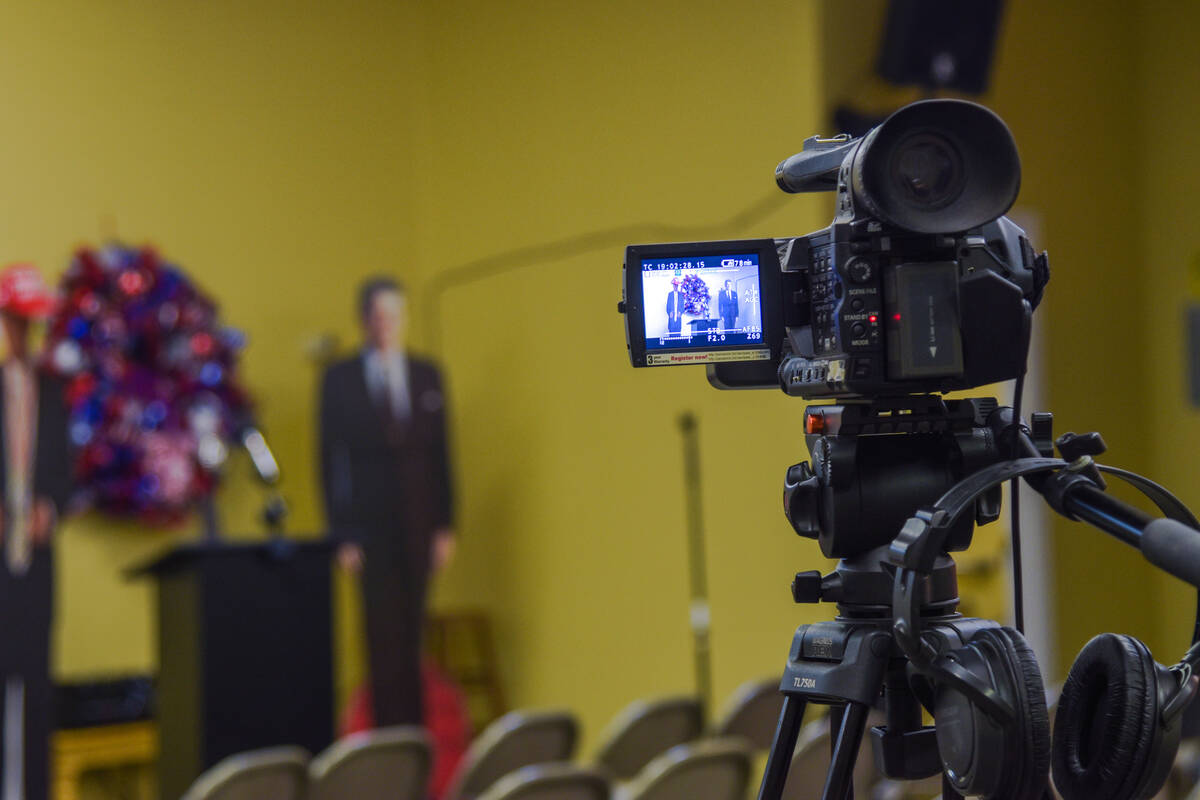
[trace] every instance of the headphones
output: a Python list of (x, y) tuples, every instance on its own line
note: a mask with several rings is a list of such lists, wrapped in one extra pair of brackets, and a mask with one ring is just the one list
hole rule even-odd
[(951, 681), (929, 678), (913, 669), (909, 680), (916, 694), (933, 713), (936, 720), (936, 738), (944, 775), (961, 795), (1018, 800), (1041, 800), (1046, 789), (1050, 760), (1050, 734), (1047, 709), (1040, 671), (1032, 649), (1017, 630), (982, 621), (989, 626), (976, 630), (964, 643), (938, 656), (929, 670), (933, 675), (953, 667), (977, 688), (990, 693), (1011, 712), (994, 715)]
[(1154, 660), (1145, 644), (1131, 636), (1108, 633), (1097, 636), (1087, 643), (1074, 661), (1061, 694), (1055, 725), (1052, 757), (1055, 786), (1066, 800), (1116, 800), (1151, 797), (1163, 787), (1180, 744), (1182, 712), (1195, 694), (1197, 685), (1187, 658), (1169, 669)]
[[(1169, 668), (1157, 663), (1141, 640), (1111, 633), (1094, 637), (1077, 656), (1062, 690), (1051, 740), (1043, 682), (1034, 653), (1019, 631), (984, 620), (953, 620), (938, 627), (940, 636), (921, 637), (919, 612), (922, 588), (953, 526), (984, 492), (1008, 479), (1054, 470), (1078, 477), (1080, 469), (1054, 458), (1024, 458), (991, 466), (964, 479), (930, 508), (911, 517), (890, 547), (889, 560), (897, 566), (893, 603), (895, 639), (909, 660), (909, 679), (915, 694), (935, 716), (938, 748), (945, 776), (959, 794), (1011, 800), (1042, 800), (1052, 766), (1055, 787), (1065, 800), (1145, 800), (1158, 792), (1166, 781), (1179, 745), (1182, 713), (1196, 694), (1200, 678), (1192, 675), (1192, 665), (1200, 661), (1200, 643), (1195, 643), (1179, 663)], [(1158, 485), (1112, 468), (1099, 467), (1134, 484), (1170, 516), (1200, 529), (1187, 509)]]

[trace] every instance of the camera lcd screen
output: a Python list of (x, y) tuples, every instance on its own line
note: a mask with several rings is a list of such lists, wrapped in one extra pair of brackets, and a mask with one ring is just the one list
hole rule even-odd
[(656, 363), (653, 351), (686, 349), (707, 351), (716, 348), (745, 345), (762, 345), (763, 337), (759, 255), (751, 252), (731, 255), (704, 255), (664, 258), (644, 258), (640, 261), (647, 362)]
[(775, 240), (760, 239), (670, 244), (631, 245), (626, 248), (624, 267), (624, 299), (620, 308), (626, 315), (626, 333), (631, 361), (635, 367), (726, 362), (770, 361), (778, 358), (783, 335), (780, 320), (781, 274)]

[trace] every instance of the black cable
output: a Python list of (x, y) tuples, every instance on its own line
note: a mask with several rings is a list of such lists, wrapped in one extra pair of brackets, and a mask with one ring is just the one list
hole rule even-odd
[(558, 262), (582, 253), (608, 250), (638, 241), (680, 241), (711, 235), (718, 230), (750, 230), (789, 200), (782, 192), (772, 192), (722, 223), (702, 225), (678, 225), (641, 223), (587, 232), (554, 241), (538, 243), (471, 260), (439, 271), (426, 285), (422, 307), (429, 335), (429, 347), (433, 353), (440, 354), (443, 332), (443, 322), (439, 301), (449, 289), (504, 274), (527, 266)]
[[(1020, 479), (1014, 477), (1010, 483), (1011, 543), (1014, 601), (1014, 621), (1016, 630), (1024, 636), (1023, 590), (1022, 567), (1020, 540)], [(1017, 458), (1019, 451), (1018, 444), (1021, 422), (1021, 412), (1025, 380), (1031, 343), (1032, 323), (1032, 308), (1026, 303), (1023, 327), (1024, 355), (1020, 372), (1016, 379), (1014, 386), (1010, 457)]]
[[(1014, 600), (1014, 620), (1016, 629), (1024, 636), (1023, 595), (1022, 566), (1020, 540), (1020, 478), (1013, 478), (1010, 482), (1011, 546)], [(1024, 388), (1025, 374), (1023, 370), (1016, 380), (1014, 389), (1013, 442), (1012, 453), (1016, 454), (1016, 436), (1019, 429), (1022, 397)]]

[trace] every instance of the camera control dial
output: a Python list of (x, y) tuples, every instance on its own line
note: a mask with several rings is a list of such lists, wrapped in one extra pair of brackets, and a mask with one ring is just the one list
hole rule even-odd
[(874, 276), (874, 268), (871, 262), (862, 258), (854, 258), (846, 267), (846, 273), (852, 282), (859, 284), (863, 284), (869, 282)]

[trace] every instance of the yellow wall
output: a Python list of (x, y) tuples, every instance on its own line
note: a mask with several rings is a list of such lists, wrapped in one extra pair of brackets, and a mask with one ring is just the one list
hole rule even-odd
[[(1141, 392), (1141, 413), (1129, 421), (1153, 442), (1153, 474), (1194, 509), (1200, 506), (1200, 464), (1196, 458), (1200, 442), (1200, 414), (1189, 400), (1188, 372), (1189, 356), (1185, 344), (1185, 306), (1200, 306), (1200, 232), (1195, 221), (1200, 213), (1200, 165), (1195, 144), (1200, 125), (1200, 64), (1186, 52), (1186, 31), (1200, 24), (1200, 9), (1190, 3), (1177, 7), (1147, 2), (1135, 29), (1139, 51), (1138, 76), (1142, 89), (1133, 108), (1139, 121), (1133, 145), (1138, 155), (1138, 173), (1128, 190), (1139, 199), (1140, 255), (1126, 273), (1126, 280), (1143, 282), (1145, 301), (1142, 325), (1148, 391)], [(1148, 589), (1158, 630), (1156, 655), (1160, 661), (1176, 658), (1188, 644), (1196, 607), (1195, 592), (1173, 577), (1159, 575)]]
[[(1044, 336), (1047, 407), (1055, 413), (1056, 432), (1101, 430), (1108, 445), (1105, 462), (1139, 471), (1152, 470), (1150, 447), (1137, 423), (1150, 374), (1144, 369), (1144, 286), (1137, 278), (1140, 197), (1133, 189), (1139, 173), (1134, 101), (1140, 89), (1130, 31), (1138, 16), (1131, 4), (1019, 0), (1007, 6), (991, 101), (1012, 129), (1021, 151), (1023, 174), (1020, 204), (1041, 214), (1043, 247), (1051, 254), (1051, 283), (1034, 319)], [(1053, 611), (1059, 640), (1057, 669), (1046, 664), (1047, 678), (1061, 678), (1083, 642), (1098, 632), (1121, 631), (1154, 640), (1153, 601), (1141, 588), (1153, 582), (1153, 572), (1132, 549), (1089, 527), (1055, 518), (1053, 544), (1056, 607)]]
[[(0, 129), (0, 170), (6, 178), (0, 209), (0, 248), (4, 258), (31, 258), (58, 273), (74, 245), (112, 231), (133, 243), (154, 242), (191, 272), (222, 304), (224, 318), (250, 334), (243, 376), (260, 400), (262, 417), (286, 472), (285, 490), (294, 507), (292, 530), (314, 533), (320, 525), (312, 491), (312, 369), (303, 356), (307, 338), (325, 330), (352, 335), (352, 288), (361, 275), (386, 268), (405, 276), (416, 276), (411, 251), (417, 225), (417, 187), (425, 69), (420, 17), (409, 3), (257, 3), (56, 2), (7, 5), (0, 13), (0, 93), (5, 98)], [(60, 549), (56, 662), (59, 675), (72, 676), (154, 668), (150, 589), (122, 581), (119, 570), (167, 543), (162, 534), (85, 518), (67, 524)], [(241, 461), (234, 463), (221, 500), (229, 530), (253, 531), (260, 497)]]
[[(1005, 5), (990, 91), (981, 100), (1002, 115), (1014, 134), (1022, 159), (1022, 186), (1017, 208), (1036, 215), (1041, 227), (1038, 247), (1050, 250), (1052, 279), (1034, 321), (1043, 337), (1044, 409), (1056, 413), (1056, 432), (1101, 430), (1109, 447), (1105, 462), (1156, 475), (1170, 486), (1183, 458), (1167, 464), (1156, 458), (1150, 428), (1141, 422), (1150, 394), (1168, 390), (1175, 407), (1154, 418), (1163, 438), (1186, 454), (1189, 438), (1176, 436), (1180, 393), (1173, 388), (1184, 365), (1178, 347), (1150, 347), (1146, 320), (1167, 320), (1177, 331), (1180, 312), (1160, 314), (1150, 292), (1159, 291), (1162, 299), (1179, 296), (1179, 286), (1150, 290), (1140, 249), (1144, 236), (1169, 240), (1149, 233), (1161, 207), (1149, 202), (1143, 175), (1145, 153), (1157, 151), (1136, 138), (1142, 130), (1140, 96), (1164, 78), (1181, 93), (1196, 82), (1171, 76), (1168, 62), (1143, 71), (1142, 60), (1186, 62), (1185, 50), (1159, 47), (1152, 33), (1136, 39), (1131, 32), (1143, 29), (1144, 9), (1155, 5), (1065, 0), (1053, 3), (1013, 0)], [(1050, 609), (1028, 608), (1026, 614), (1051, 614), (1057, 634), (1057, 664), (1043, 664), (1048, 681), (1062, 678), (1080, 646), (1095, 633), (1110, 630), (1132, 633), (1165, 648), (1168, 641), (1156, 614), (1158, 577), (1133, 550), (1090, 528), (1055, 517), (1051, 545), (1054, 603)], [(918, 97), (914, 91), (887, 90), (870, 76), (886, 5), (882, 0), (849, 4), (832, 2), (822, 4), (828, 45), (823, 74), (828, 98), (881, 112)], [(1176, 148), (1155, 156), (1165, 173), (1186, 157), (1188, 123), (1175, 117)], [(981, 528), (971, 552), (959, 560), (965, 564), (979, 549), (994, 552), (994, 530)], [(963, 581), (963, 592), (1007, 593), (1007, 587)], [(1171, 622), (1175, 645), (1186, 627)], [(996, 596), (986, 596), (978, 605), (996, 608)], [(1190, 176), (1185, 170), (1172, 178), (1178, 185)], [(1162, 108), (1158, 115), (1168, 117), (1177, 110)]]
[[(313, 373), (303, 347), (321, 331), (353, 342), (352, 290), (363, 274), (390, 270), (413, 285), (416, 345), (438, 344), (451, 382), (463, 538), (458, 560), (437, 589), (439, 607), (484, 606), (497, 621), (501, 672), (514, 704), (567, 704), (581, 711), (589, 747), (606, 719), (631, 698), (691, 687), (680, 444), (674, 417), (687, 408), (701, 417), (717, 698), (743, 679), (779, 670), (793, 625), (829, 612), (791, 606), (786, 589), (793, 570), (825, 567), (815, 543), (795, 539), (778, 510), (782, 470), (805, 456), (798, 425), (803, 403), (772, 392), (716, 393), (696, 370), (631, 370), (615, 308), (622, 246), (629, 241), (800, 234), (827, 224), (825, 198), (780, 199), (753, 225), (731, 223), (735, 213), (776, 195), (770, 170), (812, 133), (826, 132), (825, 97), (847, 48), (831, 3), (771, 1), (736, 8), (721, 2), (569, 4), (464, 0), (434, 3), (63, 2), (0, 10), (1, 145), (0, 251), (60, 270), (73, 244), (112, 232), (131, 242), (154, 241), (221, 300), (225, 318), (251, 336), (244, 369), (284, 468), (294, 532), (318, 532), (311, 432)], [(1182, 404), (1179, 298), (1197, 247), (1185, 234), (1197, 197), (1187, 162), (1195, 105), (1186, 42), (1155, 46), (1189, 28), (1157, 9), (1145, 19), (1122, 3), (1010, 2), (989, 102), (1010, 122), (1025, 163), (1021, 204), (1039, 211), (1055, 274), (1039, 322), (1048, 333), (1049, 400), (1063, 430), (1104, 430), (1112, 462), (1152, 472), (1171, 486), (1187, 487), (1194, 418)], [(119, 570), (167, 543), (165, 536), (88, 517), (68, 524), (61, 545), (56, 671), (65, 677), (154, 668), (150, 591), (121, 581)], [(1149, 620), (1158, 603), (1187, 606), (1170, 580), (1155, 578), (1130, 551), (1085, 528), (1064, 523), (1054, 529), (1061, 661), (1092, 633), (1112, 628), (1175, 644), (1174, 620)], [(251, 531), (260, 495), (238, 461), (220, 497), (230, 530)], [(512, 272), (433, 294), (458, 268), (507, 255)], [(362, 674), (351, 614), (341, 636), (343, 690)], [(1151, 391), (1163, 410), (1139, 428)], [(1172, 130), (1156, 149), (1135, 136)], [(1189, 204), (1149, 201), (1151, 188)]]
[[(1050, 344), (1050, 400), (1061, 430), (1101, 430), (1110, 448), (1105, 461), (1143, 472), (1178, 493), (1194, 509), (1200, 506), (1196, 449), (1200, 441), (1200, 416), (1188, 400), (1184, 315), (1187, 303), (1200, 302), (1200, 246), (1193, 221), (1200, 209), (1200, 163), (1193, 144), (1200, 125), (1200, 66), (1188, 53), (1186, 33), (1200, 23), (1200, 10), (1191, 4), (1146, 3), (1014, 2), (999, 66), (997, 104), (1021, 142), (1026, 177), (1022, 195), (1045, 212), (1045, 236), (1054, 274), (1042, 319)], [(1144, 637), (1159, 660), (1170, 664), (1186, 648), (1195, 616), (1195, 593), (1175, 579), (1149, 567), (1133, 550), (1085, 527), (1064, 522), (1056, 526), (1057, 619), (1060, 636), (1060, 675), (1087, 637), (1104, 630)]]
[[(443, 269), (515, 248), (621, 227), (633, 227), (498, 277), (448, 291), (442, 299), (445, 361), (450, 366), (464, 499), (462, 559), (439, 594), (443, 606), (472, 601), (492, 609), (503, 646), (500, 666), (515, 704), (570, 705), (582, 713), (588, 750), (607, 719), (633, 698), (692, 687), (678, 412), (693, 408), (700, 417), (708, 535), (716, 695), (722, 699), (741, 681), (780, 670), (794, 626), (814, 612), (792, 607), (787, 589), (793, 570), (824, 565), (814, 542), (797, 540), (779, 511), (783, 469), (805, 456), (799, 425), (803, 404), (774, 392), (720, 393), (709, 388), (699, 370), (631, 370), (616, 307), (623, 247), (627, 242), (801, 234), (827, 222), (821, 198), (782, 199), (768, 217), (746, 228), (726, 222), (736, 213), (774, 194), (772, 167), (816, 131), (818, 48), (811, 4), (773, 1), (731, 10), (727, 3), (505, 4), (462, 2), (440, 5), (431, 34), (435, 180), (424, 197), (432, 263)], [(786, 48), (771, 31), (788, 31)]]
[[(432, 276), (474, 259), (623, 226), (634, 227), (499, 278), (446, 292), (439, 309), (454, 410), (463, 538), (458, 562), (437, 591), (440, 606), (485, 606), (497, 622), (503, 675), (515, 705), (564, 703), (581, 711), (589, 740), (619, 707), (637, 696), (691, 687), (680, 445), (673, 419), (684, 408), (700, 414), (707, 499), (716, 687), (721, 698), (743, 679), (779, 670), (793, 626), (813, 613), (792, 608), (786, 589), (793, 570), (821, 565), (816, 544), (795, 539), (778, 510), (782, 470), (804, 456), (798, 425), (802, 404), (771, 392), (729, 395), (711, 390), (698, 370), (635, 372), (627, 366), (616, 302), (622, 246), (629, 240), (801, 234), (826, 222), (821, 200), (777, 198), (766, 217), (745, 228), (728, 222), (738, 211), (776, 195), (770, 172), (817, 128), (819, 47), (813, 4), (780, 1), (730, 13), (728, 4), (370, 3), (52, 3), (1, 12), (0, 85), (5, 100), (0, 163), (9, 188), (0, 221), (4, 253), (61, 269), (73, 244), (113, 232), (131, 242), (154, 241), (222, 302), (224, 318), (250, 334), (244, 372), (284, 468), (294, 531), (312, 533), (320, 525), (312, 478), (312, 369), (303, 355), (308, 338), (327, 330), (353, 341), (352, 289), (363, 274), (383, 270), (405, 277), (423, 299)], [(61, 545), (56, 672), (69, 678), (155, 667), (150, 591), (121, 581), (118, 571), (168, 543), (163, 534), (86, 517), (67, 524)], [(220, 500), (230, 530), (251, 531), (260, 496), (243, 463), (235, 463)], [(344, 631), (343, 689), (361, 674), (361, 662)], [(417, 345), (431, 343), (432, 310), (417, 307)]]

